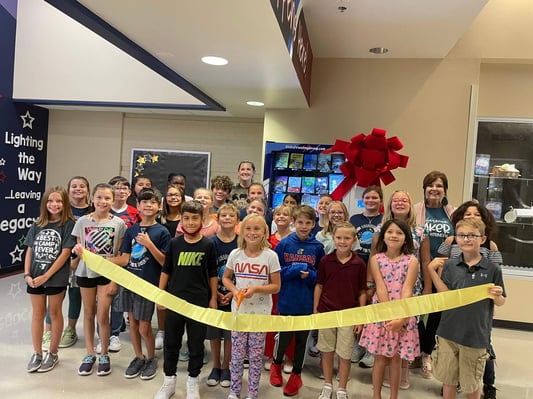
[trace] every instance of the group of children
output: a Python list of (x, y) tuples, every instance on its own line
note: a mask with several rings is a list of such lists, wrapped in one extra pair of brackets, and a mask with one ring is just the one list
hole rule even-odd
[[(84, 334), (87, 353), (78, 370), (79, 375), (107, 375), (112, 371), (109, 354), (114, 326), (112, 306), (122, 326), (122, 312), (127, 312), (135, 357), (124, 372), (125, 378), (153, 379), (157, 371), (156, 347), (163, 345), (163, 384), (154, 399), (167, 399), (175, 393), (177, 364), (185, 331), (188, 353), (187, 399), (199, 399), (199, 376), (203, 363), (205, 338), (210, 340), (213, 365), (206, 384), (229, 387), (229, 399), (240, 399), (245, 359), (249, 362), (246, 398), (257, 398), (267, 333), (228, 331), (203, 324), (157, 305), (158, 331), (154, 337), (151, 322), (156, 305), (90, 270), (81, 258), (84, 248), (103, 257), (193, 305), (238, 313), (302, 316), (397, 300), (420, 294), (420, 262), (426, 262), (423, 234), (415, 223), (409, 194), (400, 191), (393, 193), (381, 225), (382, 193), (378, 186), (369, 188), (363, 194), (364, 212), (350, 224), (346, 206), (326, 195), (320, 199), (318, 207), (281, 205), (272, 212), (275, 233), (266, 219), (267, 209), (261, 184), (256, 198), (248, 198), (245, 216), (235, 205), (218, 200), (215, 219), (213, 190), (197, 189), (192, 201), (186, 201), (183, 187), (170, 183), (163, 198), (148, 182), (133, 183), (137, 206), (133, 209), (126, 204), (131, 191), (127, 180), (119, 177), (95, 186), (91, 195), (92, 208), (86, 207), (75, 223), (72, 213), (78, 182), (88, 197), (89, 185), (86, 179), (78, 177), (71, 180), (68, 192), (60, 187), (52, 187), (44, 194), (39, 217), (28, 233), (24, 277), (33, 305), (32, 336), (34, 352), (27, 367), (28, 372), (47, 372), (57, 364), (63, 321), (61, 306), (68, 284), (72, 261), (84, 311)], [(500, 269), (480, 254), (480, 247), (486, 240), (484, 223), (475, 216), (457, 221), (454, 244), (459, 248), (459, 256), (444, 262), (427, 262), (431, 279), (439, 292), (492, 282), (489, 294), (495, 298), (443, 313), (434, 363), (436, 376), (443, 382), (445, 398), (453, 398), (459, 381), (472, 399), (480, 396), (479, 374), (465, 363), (457, 363), (458, 356), (476, 360), (483, 367), (490, 338), (493, 305), (503, 305), (505, 293)], [(316, 350), (320, 351), (325, 383), (318, 399), (330, 399), (333, 394), (333, 367), (335, 353), (340, 360), (336, 399), (348, 398), (346, 390), (354, 347), (361, 346), (375, 359), (373, 373), (374, 399), (381, 398), (382, 385), (390, 385), (391, 398), (395, 398), (404, 379), (402, 362), (413, 361), (420, 353), (416, 316), (388, 321), (348, 327), (319, 329)], [(303, 385), (301, 377), (310, 331), (279, 332), (270, 353), (270, 384), (283, 387), (284, 396), (295, 396)], [(43, 322), (48, 308), (50, 318), (50, 347), (42, 352)], [(239, 165), (239, 177), (252, 179), (253, 163), (246, 161)], [(216, 177), (211, 184), (230, 195), (228, 180)], [(284, 384), (282, 368), (287, 356), (293, 361), (288, 381)], [(98, 326), (99, 348), (94, 348), (95, 318)], [(71, 314), (69, 309), (69, 325), (63, 333), (72, 335)], [(273, 308), (272, 296), (278, 300)]]

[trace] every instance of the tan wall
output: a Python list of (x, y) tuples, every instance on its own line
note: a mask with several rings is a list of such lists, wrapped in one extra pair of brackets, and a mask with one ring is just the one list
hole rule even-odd
[(479, 93), (478, 112), (478, 116), (493, 117), (522, 118), (533, 118), (533, 65), (519, 64), (482, 64)]
[(504, 280), (507, 296), (505, 305), (501, 307), (495, 307), (495, 313), (494, 318), (500, 320), (513, 321), (527, 323), (533, 323), (533, 312), (531, 312), (530, 304), (531, 300), (531, 292), (533, 288), (533, 279), (522, 280), (508, 277)]
[(405, 146), (401, 153), (410, 156), (408, 167), (393, 172), (397, 180), (385, 189), (387, 193), (395, 189), (407, 189), (417, 202), (422, 199), (422, 177), (434, 168), (443, 171), (448, 175), (450, 183), (449, 197), (452, 204), (461, 203), (465, 163), (465, 153), (471, 85), (479, 83), (479, 63), (475, 61), (451, 60), (358, 60), (316, 59), (313, 68), (313, 78), (311, 107), (307, 110), (267, 110), (265, 117), (264, 139), (275, 141), (333, 144), (336, 138), (347, 140), (361, 132), (368, 134), (373, 127), (385, 128), (390, 136), (398, 135)]
[(182, 118), (160, 115), (134, 115), (110, 112), (92, 112), (58, 111), (52, 110), (50, 114), (47, 177), (47, 185), (54, 184), (66, 185), (69, 178), (79, 174), (86, 176), (92, 184), (105, 181), (118, 174), (130, 176), (131, 148), (203, 151), (211, 152), (211, 175), (226, 174), (235, 181), (238, 162), (243, 159), (249, 159), (256, 163), (259, 177), (262, 173), (261, 165), (263, 140), (262, 136), (263, 124), (261, 120), (248, 120), (200, 118)]

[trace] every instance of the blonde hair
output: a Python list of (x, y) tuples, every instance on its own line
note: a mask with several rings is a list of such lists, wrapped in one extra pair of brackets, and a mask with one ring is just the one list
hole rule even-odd
[(237, 207), (232, 203), (225, 203), (221, 205), (217, 212), (217, 218), (220, 219), (220, 215), (222, 211), (232, 211), (235, 215), (238, 222), (239, 220), (240, 213)]
[(194, 191), (193, 198), (196, 199), (196, 195), (200, 192), (203, 192), (208, 193), (212, 201), (214, 200), (214, 196), (212, 191), (210, 189), (204, 188), (198, 188)]
[(333, 232), (334, 224), (333, 226), (330, 222), (329, 213), (332, 207), (335, 206), (340, 206), (342, 209), (344, 213), (344, 221), (348, 221), (348, 212), (345, 204), (341, 201), (333, 201), (328, 205), (327, 209), (327, 213), (328, 217), (325, 219), (324, 226), (322, 233), (325, 237), (327, 233), (332, 234)]
[(340, 229), (342, 228), (349, 229), (355, 238), (356, 236), (356, 228), (349, 222), (348, 222), (344, 221), (346, 222), (341, 222), (334, 226), (333, 231), (333, 235)]
[(283, 213), (284, 212), (288, 213), (289, 217), (293, 218), (293, 208), (287, 205), (281, 204), (273, 210), (272, 214), (275, 215), (279, 213)]
[(417, 226), (416, 221), (416, 214), (415, 214), (411, 197), (407, 191), (399, 190), (395, 190), (392, 194), (389, 199), (382, 221), (382, 226), (389, 220), (398, 218), (393, 214), (391, 207), (393, 198), (395, 194), (400, 193), (406, 195), (409, 200), (409, 205), (410, 209), (405, 222), (411, 229)]
[(261, 250), (272, 247), (268, 241), (269, 230), (264, 217), (256, 214), (249, 214), (244, 218), (240, 224), (240, 228), (238, 240), (238, 247), (242, 249), (246, 249), (247, 245), (244, 236), (244, 230), (248, 222), (254, 219), (258, 219), (262, 225), (264, 233), (260, 243), (260, 248)]

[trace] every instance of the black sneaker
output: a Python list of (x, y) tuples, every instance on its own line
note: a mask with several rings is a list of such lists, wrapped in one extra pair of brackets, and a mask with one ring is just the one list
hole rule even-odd
[(36, 371), (40, 373), (47, 372), (53, 369), (58, 362), (59, 361), (58, 356), (57, 354), (54, 354), (50, 352), (47, 352), (44, 359), (41, 364), (41, 367)]
[(87, 354), (84, 358), (78, 370), (78, 374), (82, 376), (86, 376), (92, 374), (96, 360), (96, 356), (92, 354)]
[(484, 398), (487, 399), (496, 399), (496, 389), (493, 385), (489, 384), (484, 384), (483, 390)]
[(142, 359), (135, 357), (130, 363), (124, 373), (124, 377), (129, 379), (137, 377), (141, 373), (144, 368), (146, 363), (144, 358)]
[(220, 380), (221, 374), (221, 369), (217, 368), (213, 368), (211, 372), (208, 377), (206, 382), (208, 386), (214, 386), (218, 385)]
[(148, 380), (152, 379), (156, 376), (157, 370), (157, 360), (156, 358), (152, 358), (145, 361), (145, 366), (141, 373), (140, 379), (144, 380)]
[(99, 361), (98, 365), (97, 374), (99, 376), (105, 376), (111, 373), (111, 368), (109, 355), (105, 354), (99, 356)]
[(27, 366), (27, 372), (31, 373), (36, 371), (41, 367), (42, 361), (43, 360), (42, 355), (34, 352)]

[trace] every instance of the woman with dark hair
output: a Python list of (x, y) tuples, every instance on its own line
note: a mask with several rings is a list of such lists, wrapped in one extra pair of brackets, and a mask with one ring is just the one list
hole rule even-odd
[[(454, 230), (451, 218), (455, 208), (449, 204), (446, 197), (448, 188), (448, 180), (445, 174), (439, 171), (432, 171), (425, 176), (423, 180), (424, 201), (414, 205), (417, 225), (424, 225), (425, 233), (429, 240), (431, 260), (438, 256), (438, 249), (447, 237), (454, 234)], [(440, 319), (440, 312), (428, 314), (427, 322), (420, 321), (419, 326), (419, 331), (421, 351), (422, 369), (422, 375), (426, 378), (432, 378), (432, 361), (431, 356), (435, 343), (435, 335)], [(433, 286), (430, 275), (427, 268), (428, 262), (423, 262), (422, 266), (424, 283), (423, 294), (429, 294), (436, 292)]]

